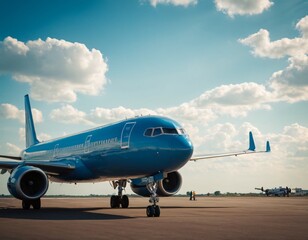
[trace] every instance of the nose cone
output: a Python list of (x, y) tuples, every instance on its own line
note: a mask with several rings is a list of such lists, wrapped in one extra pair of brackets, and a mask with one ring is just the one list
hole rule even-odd
[(177, 159), (185, 164), (191, 157), (193, 153), (193, 145), (190, 139), (186, 136), (178, 136), (176, 140), (172, 142), (172, 147), (177, 154)]
[(191, 141), (188, 137), (185, 137), (183, 140), (182, 145), (181, 147), (184, 155), (187, 156), (187, 160), (189, 160), (191, 157), (193, 153), (193, 145)]

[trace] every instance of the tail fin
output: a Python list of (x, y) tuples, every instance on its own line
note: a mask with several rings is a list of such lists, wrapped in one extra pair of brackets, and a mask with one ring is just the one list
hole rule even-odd
[(26, 127), (25, 125), (26, 131), (26, 146), (27, 148), (40, 142), (37, 140), (34, 124), (32, 114), (31, 107), (28, 94), (27, 96), (26, 94), (24, 98), (25, 102), (25, 117)]

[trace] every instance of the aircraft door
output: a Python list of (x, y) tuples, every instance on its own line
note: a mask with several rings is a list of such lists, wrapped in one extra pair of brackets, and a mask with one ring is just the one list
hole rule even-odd
[(54, 148), (53, 158), (56, 158), (58, 156), (59, 150), (59, 144), (56, 144)]
[(129, 122), (125, 124), (122, 130), (121, 139), (121, 148), (124, 149), (129, 148), (130, 135), (131, 135), (132, 130), (136, 123), (137, 122)]
[(92, 135), (88, 135), (85, 141), (84, 150), (85, 153), (88, 153), (90, 148), (90, 143)]

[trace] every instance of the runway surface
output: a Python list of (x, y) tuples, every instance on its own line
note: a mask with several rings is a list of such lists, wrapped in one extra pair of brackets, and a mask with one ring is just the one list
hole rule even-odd
[(21, 201), (14, 199), (0, 199), (0, 229), (1, 239), (167, 239), (291, 239), (308, 239), (308, 197), (200, 197), (195, 201), (190, 201), (185, 197), (160, 198), (161, 214), (160, 218), (147, 218), (145, 212), (145, 208), (148, 204), (147, 198), (130, 198), (130, 207), (126, 209), (109, 209), (109, 198), (103, 198), (42, 198), (42, 210), (32, 210), (26, 211), (21, 209)]

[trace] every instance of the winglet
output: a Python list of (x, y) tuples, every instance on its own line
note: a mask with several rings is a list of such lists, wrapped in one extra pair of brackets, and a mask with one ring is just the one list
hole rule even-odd
[(255, 145), (253, 136), (251, 130), (249, 133), (249, 146), (248, 150), (253, 151), (255, 151)]
[(35, 144), (39, 143), (38, 139), (37, 139), (34, 125), (33, 118), (28, 94), (27, 96), (26, 94), (24, 98), (25, 100), (25, 117), (26, 127), (25, 125), (26, 131), (26, 146), (27, 148)]
[(271, 152), (271, 149), (269, 141), (267, 141), (266, 144), (266, 152)]

